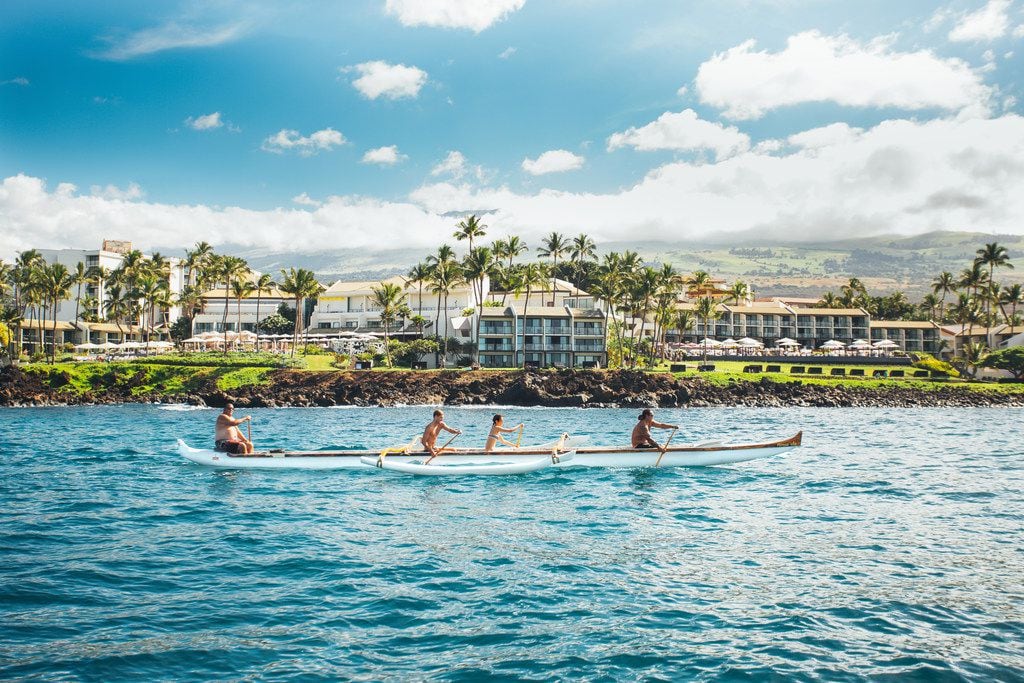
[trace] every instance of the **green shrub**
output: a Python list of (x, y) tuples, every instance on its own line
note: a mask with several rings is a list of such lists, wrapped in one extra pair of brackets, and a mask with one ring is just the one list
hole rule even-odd
[(943, 373), (951, 377), (959, 377), (960, 373), (949, 363), (935, 358), (926, 354), (921, 354), (919, 358), (913, 364), (914, 367), (929, 370), (929, 371)]
[(985, 367), (996, 369), (1005, 370), (1011, 373), (1016, 380), (1024, 379), (1024, 347), (1018, 346), (997, 351), (992, 353), (985, 358), (981, 364)]
[(258, 367), (281, 368), (298, 366), (300, 362), (278, 354), (247, 352), (233, 352), (226, 355), (219, 352), (201, 352), (186, 354), (170, 354), (141, 357), (133, 360), (137, 363), (159, 365), (170, 365), (188, 367)]
[(333, 353), (331, 350), (322, 348), (316, 344), (307, 343), (300, 352), (304, 355), (332, 355)]

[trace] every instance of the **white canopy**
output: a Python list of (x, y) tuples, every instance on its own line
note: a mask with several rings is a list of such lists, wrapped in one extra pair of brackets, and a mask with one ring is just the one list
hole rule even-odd
[(850, 346), (852, 348), (867, 348), (871, 346), (871, 344), (865, 340), (859, 339), (851, 343)]
[(699, 343), (703, 346), (716, 347), (722, 346), (722, 342), (709, 338), (705, 338)]
[(760, 347), (764, 345), (761, 342), (754, 339), (748, 337), (744, 337), (738, 341), (739, 346), (744, 347)]
[(872, 345), (876, 348), (896, 348), (900, 345), (890, 340), (880, 340)]
[(128, 340), (119, 345), (119, 348), (127, 350), (133, 349), (137, 349), (141, 348), (145, 345), (136, 341)]
[(728, 338), (720, 342), (721, 346), (727, 348), (733, 348), (738, 346), (738, 342), (732, 338)]
[(776, 341), (776, 346), (800, 346), (799, 342), (790, 338), (783, 338)]
[(74, 346), (75, 349), (84, 350), (91, 350), (100, 349), (104, 347), (102, 345), (94, 344), (90, 342), (85, 342)]
[(104, 350), (116, 350), (122, 348), (118, 344), (113, 342), (108, 341), (98, 347)]
[(845, 347), (844, 343), (839, 341), (830, 339), (822, 344), (819, 348), (836, 349)]

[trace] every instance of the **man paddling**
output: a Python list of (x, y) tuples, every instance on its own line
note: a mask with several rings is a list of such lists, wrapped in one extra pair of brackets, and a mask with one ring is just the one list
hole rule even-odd
[(245, 455), (253, 453), (253, 444), (243, 436), (237, 426), (252, 420), (250, 415), (237, 420), (232, 417), (234, 407), (232, 403), (227, 403), (222, 412), (217, 418), (215, 428), (215, 450), (221, 452), (237, 455)]
[(664, 429), (678, 429), (677, 425), (666, 424), (657, 422), (654, 419), (653, 412), (649, 409), (644, 409), (638, 417), (638, 422), (632, 432), (631, 440), (633, 448), (638, 449), (661, 449), (661, 447), (653, 438), (651, 432), (652, 427)]
[(443, 411), (439, 410), (435, 410), (433, 414), (433, 419), (426, 427), (421, 438), (421, 442), (425, 450), (431, 454), (431, 458), (427, 462), (441, 453), (445, 449), (438, 449), (436, 444), (439, 433), (443, 430), (456, 435), (461, 434), (461, 430), (451, 428), (445, 424)]

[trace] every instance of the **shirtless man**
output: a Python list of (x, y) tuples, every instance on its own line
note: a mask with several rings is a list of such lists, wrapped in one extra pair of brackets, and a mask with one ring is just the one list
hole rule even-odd
[(498, 442), (511, 447), (516, 447), (516, 444), (508, 441), (501, 436), (504, 433), (510, 433), (518, 431), (525, 426), (521, 423), (513, 428), (503, 428), (503, 414), (495, 414), (492, 420), (492, 426), (485, 445), (485, 451), (489, 453), (494, 451)]
[(253, 444), (243, 436), (238, 428), (239, 425), (251, 420), (251, 416), (247, 416), (241, 419), (232, 418), (233, 410), (233, 404), (227, 402), (222, 413), (217, 417), (215, 429), (215, 450), (221, 452), (237, 455), (245, 455), (253, 453)]
[(678, 429), (678, 425), (665, 424), (654, 421), (653, 412), (649, 409), (644, 409), (638, 417), (638, 423), (633, 429), (631, 438), (632, 446), (636, 449), (661, 449), (661, 447), (653, 438), (651, 434), (651, 427), (666, 429)]
[(431, 457), (428, 462), (441, 453), (441, 449), (437, 449), (436, 442), (440, 431), (443, 430), (453, 434), (462, 434), (461, 430), (451, 428), (444, 423), (444, 415), (442, 410), (435, 410), (433, 414), (433, 420), (426, 427), (421, 438), (421, 443), (426, 451), (430, 453)]

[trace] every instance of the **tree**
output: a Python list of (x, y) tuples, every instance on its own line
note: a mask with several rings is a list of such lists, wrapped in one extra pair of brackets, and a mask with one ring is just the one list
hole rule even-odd
[(742, 305), (751, 295), (751, 288), (745, 283), (737, 280), (729, 289), (726, 297), (726, 301), (738, 305)]
[(963, 346), (961, 362), (966, 372), (971, 378), (975, 377), (979, 366), (982, 366), (989, 354), (989, 349), (983, 342), (969, 342)]
[(256, 316), (255, 332), (256, 336), (256, 347), (258, 351), (260, 347), (260, 312), (262, 295), (265, 293), (272, 293), (277, 284), (269, 273), (262, 273), (256, 281), (255, 286), (255, 291), (257, 295)]
[(676, 314), (674, 324), (679, 333), (680, 341), (684, 339), (686, 331), (692, 328), (694, 323), (694, 313), (689, 310), (679, 310)]
[(45, 268), (43, 273), (44, 295), (52, 308), (52, 323), (50, 357), (51, 365), (55, 360), (57, 343), (56, 342), (57, 312), (60, 301), (70, 297), (70, 293), (75, 281), (74, 276), (63, 264), (55, 263)]
[(392, 367), (391, 348), (389, 342), (389, 327), (394, 324), (398, 317), (400, 309), (404, 305), (406, 297), (402, 287), (394, 283), (382, 282), (379, 287), (372, 288), (370, 303), (379, 309), (379, 317), (384, 328), (384, 343), (388, 366)]
[(816, 307), (823, 308), (837, 308), (841, 307), (842, 303), (838, 297), (832, 292), (830, 291), (825, 293), (819, 301)]
[(232, 298), (236, 300), (236, 311), (237, 315), (236, 330), (238, 334), (236, 340), (240, 345), (241, 341), (242, 324), (241, 319), (241, 309), (242, 301), (248, 298), (257, 291), (257, 286), (248, 280), (243, 280), (239, 279), (232, 282), (231, 291)]
[(921, 305), (922, 310), (928, 315), (928, 320), (933, 321), (935, 320), (935, 316), (936, 310), (940, 307), (941, 303), (938, 297), (935, 294), (931, 293), (924, 296)]
[(580, 280), (584, 263), (596, 258), (596, 245), (593, 239), (583, 233), (581, 233), (572, 239), (570, 247), (570, 255), (573, 266), (576, 287), (580, 287)]
[(696, 306), (695, 312), (699, 319), (703, 320), (705, 339), (703, 345), (702, 363), (707, 364), (707, 345), (706, 340), (710, 335), (709, 326), (709, 322), (717, 320), (721, 317), (722, 312), (718, 308), (717, 304), (713, 298), (709, 296), (705, 296), (698, 299)]
[(312, 272), (301, 268), (297, 269), (293, 267), (286, 271), (281, 269), (282, 281), (279, 286), (280, 291), (292, 295), (295, 306), (295, 316), (291, 354), (293, 356), (299, 340), (300, 328), (303, 322), (303, 304), (305, 299), (311, 296), (316, 296), (320, 290), (320, 286)]
[(147, 347), (155, 327), (157, 309), (164, 310), (171, 305), (171, 297), (169, 287), (166, 280), (154, 275), (143, 275), (139, 280), (138, 294), (146, 306), (147, 314), (147, 323), (145, 327)]
[(186, 270), (188, 284), (203, 289), (209, 282), (210, 276), (208, 270), (213, 260), (214, 250), (209, 243), (203, 241), (197, 243), (194, 249), (186, 251), (186, 257), (184, 263)]
[[(1013, 265), (1010, 261), (1007, 249), (996, 242), (992, 242), (977, 250), (977, 255), (976, 262), (983, 266), (988, 266), (988, 275), (987, 282), (992, 283), (994, 279), (994, 271), (997, 267), (1013, 269)], [(988, 302), (988, 312), (991, 316), (991, 301)]]
[(80, 311), (82, 296), (82, 285), (88, 281), (88, 270), (83, 262), (77, 262), (75, 269), (72, 275), (74, 283), (77, 287), (76, 303), (74, 319), (74, 327), (79, 330)]
[(551, 276), (552, 286), (552, 295), (551, 304), (553, 307), (555, 303), (556, 287), (556, 274), (558, 259), (562, 257), (569, 249), (569, 243), (563, 235), (553, 231), (542, 240), (543, 246), (538, 248), (538, 255), (552, 260)]
[[(429, 280), (430, 272), (430, 266), (426, 263), (420, 262), (410, 269), (405, 278), (407, 284), (418, 288), (418, 306), (417, 313), (422, 319), (423, 299), (423, 286)], [(422, 335), (422, 326), (420, 332)]]
[(477, 315), (474, 338), (474, 358), (479, 362), (479, 337), (484, 299), (484, 284), (486, 279), (492, 276), (497, 265), (492, 250), (487, 247), (477, 247), (468, 254), (463, 263), (463, 278), (470, 283), (473, 289), (477, 307)]
[(468, 250), (470, 254), (473, 250), (473, 242), (474, 238), (479, 238), (486, 235), (487, 226), (481, 223), (476, 215), (471, 215), (457, 223), (457, 229), (453, 236), (460, 241), (468, 238), (469, 244)]
[(1007, 371), (1011, 373), (1015, 379), (1020, 380), (1024, 379), (1024, 346), (1016, 346), (994, 352), (985, 357), (981, 363), (982, 367), (988, 367)]
[(530, 263), (523, 266), (520, 272), (521, 276), (518, 283), (525, 291), (525, 297), (523, 311), (524, 338), (523, 359), (523, 367), (525, 370), (526, 364), (525, 333), (528, 313), (528, 306), (533, 289), (543, 287), (546, 281), (546, 276), (540, 264), (534, 263)]
[[(1005, 286), (1001, 292), (999, 298), (999, 304), (1006, 320), (1007, 324), (1013, 325), (1016, 318), (1016, 310), (1018, 305), (1024, 304), (1024, 292), (1021, 284), (1014, 284), (1009, 286)], [(1008, 304), (1011, 308), (1011, 312), (1008, 316), (1005, 308)]]
[[(452, 290), (462, 282), (462, 275), (461, 268), (453, 260), (438, 260), (431, 269), (430, 286), (431, 292), (438, 296), (439, 306), (435, 331), (441, 335), (440, 319), (441, 311), (444, 310), (444, 315), (448, 316), (448, 298)], [(439, 366), (444, 367), (448, 351), (448, 343), (447, 324), (446, 322), (441, 356), (437, 359)]]
[(957, 287), (956, 279), (952, 273), (944, 271), (932, 281), (932, 290), (935, 295), (941, 294), (939, 319), (941, 321), (945, 319), (945, 299), (947, 294), (955, 292)]
[(248, 279), (251, 272), (245, 260), (232, 256), (222, 256), (215, 259), (212, 266), (215, 278), (224, 285), (224, 309), (222, 317), (222, 324), (224, 335), (224, 354), (228, 354), (228, 335), (227, 320), (229, 309), (229, 303), (232, 293), (232, 283), (244, 279)]

